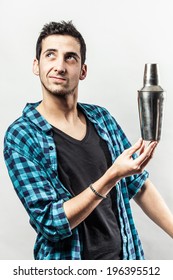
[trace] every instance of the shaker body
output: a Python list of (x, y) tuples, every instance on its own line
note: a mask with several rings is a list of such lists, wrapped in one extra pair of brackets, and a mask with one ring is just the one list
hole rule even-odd
[(138, 101), (139, 117), (140, 121), (141, 135), (144, 140), (149, 141), (159, 141), (161, 137), (161, 131), (162, 125), (163, 113), (164, 97), (165, 93), (162, 91), (138, 91)]

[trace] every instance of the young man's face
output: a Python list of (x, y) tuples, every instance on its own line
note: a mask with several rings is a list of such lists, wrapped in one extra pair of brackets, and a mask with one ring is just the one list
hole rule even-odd
[(34, 64), (34, 74), (39, 75), (42, 85), (43, 91), (57, 96), (64, 96), (70, 94), (77, 93), (79, 80), (83, 80), (86, 76), (86, 65), (81, 65), (80, 45), (76, 39), (71, 36), (65, 35), (52, 35), (45, 38), (42, 42), (42, 49), (39, 61), (35, 59)]

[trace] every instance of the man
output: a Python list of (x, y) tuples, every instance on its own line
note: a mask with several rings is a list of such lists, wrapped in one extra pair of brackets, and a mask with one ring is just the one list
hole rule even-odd
[[(27, 104), (21, 117), (8, 128), (5, 138), (4, 154), (8, 170), (15, 189), (19, 197), (30, 217), (31, 224), (38, 234), (34, 249), (34, 255), (35, 259), (133, 259), (143, 259), (144, 255), (140, 240), (133, 221), (129, 199), (134, 198), (148, 216), (169, 234), (173, 238), (173, 217), (155, 188), (148, 178), (148, 174), (144, 169), (152, 156), (157, 143), (152, 141), (146, 148), (141, 138), (135, 145), (131, 146), (121, 128), (107, 110), (98, 106), (78, 103), (78, 88), (79, 80), (84, 80), (87, 74), (87, 67), (85, 63), (86, 48), (84, 39), (71, 22), (51, 22), (43, 27), (36, 46), (36, 57), (33, 64), (33, 73), (39, 77), (41, 82), (43, 97), (42, 101), (35, 104)], [(135, 153), (140, 152), (138, 157)]]

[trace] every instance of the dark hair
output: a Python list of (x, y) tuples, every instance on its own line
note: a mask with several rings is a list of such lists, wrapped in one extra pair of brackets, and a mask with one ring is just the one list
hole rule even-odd
[(82, 36), (72, 23), (72, 21), (64, 22), (66, 21), (62, 21), (60, 22), (51, 22), (47, 24), (44, 25), (42, 30), (38, 38), (36, 45), (36, 57), (39, 61), (42, 48), (42, 40), (51, 35), (69, 35), (77, 39), (80, 45), (81, 61), (83, 66), (86, 58), (86, 45), (84, 40)]

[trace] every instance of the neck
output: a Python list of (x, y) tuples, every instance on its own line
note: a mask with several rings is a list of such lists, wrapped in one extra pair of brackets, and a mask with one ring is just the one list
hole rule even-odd
[(65, 97), (58, 97), (51, 95), (47, 96), (43, 96), (43, 100), (42, 101), (36, 109), (40, 112), (40, 114), (44, 116), (47, 121), (52, 124), (59, 122), (64, 122), (75, 123), (75, 121), (78, 117), (77, 104), (77, 96), (72, 94)]

